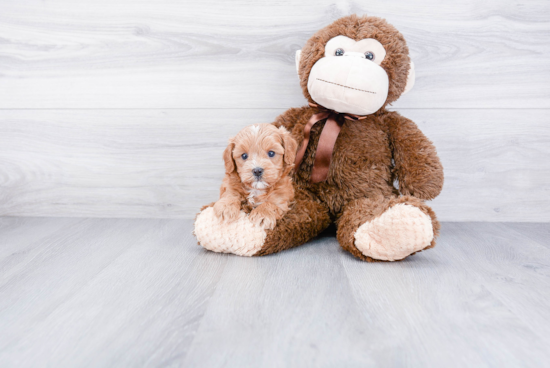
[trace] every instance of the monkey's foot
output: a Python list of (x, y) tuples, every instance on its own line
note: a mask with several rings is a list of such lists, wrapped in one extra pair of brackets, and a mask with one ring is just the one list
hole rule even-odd
[(393, 206), (388, 209), (378, 217), (366, 222), (360, 226), (354, 234), (355, 240), (355, 245), (362, 254), (376, 260), (394, 261), (403, 259), (412, 254), (431, 246), (434, 236), (434, 230), (432, 224), (432, 219), (418, 208), (412, 205), (400, 203)]
[(212, 207), (208, 207), (198, 214), (194, 226), (194, 233), (200, 245), (206, 249), (214, 252), (231, 253), (241, 256), (252, 256), (258, 252), (262, 247), (266, 238), (266, 232), (263, 227), (256, 225), (250, 221), (247, 215), (242, 210), (239, 214), (237, 220), (229, 223), (220, 219), (215, 215)]

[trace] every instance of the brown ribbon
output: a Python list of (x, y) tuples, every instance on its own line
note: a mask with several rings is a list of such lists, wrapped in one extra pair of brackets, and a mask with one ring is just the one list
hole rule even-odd
[(298, 169), (307, 148), (310, 136), (310, 132), (314, 124), (324, 119), (327, 119), (320, 136), (315, 156), (315, 160), (311, 175), (311, 182), (316, 183), (321, 182), (327, 179), (330, 164), (335, 143), (345, 119), (354, 121), (364, 119), (367, 117), (350, 114), (337, 112), (309, 102), (310, 107), (316, 107), (322, 110), (322, 111), (312, 116), (304, 128), (304, 138), (301, 146), (296, 155), (295, 164), (296, 169)]

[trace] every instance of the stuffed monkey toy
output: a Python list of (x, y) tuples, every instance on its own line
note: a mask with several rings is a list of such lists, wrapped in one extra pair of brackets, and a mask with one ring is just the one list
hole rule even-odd
[(334, 222), (337, 228), (337, 239), (341, 247), (360, 259), (367, 261), (390, 261), (401, 260), (419, 251), (434, 247), (440, 226), (433, 211), (423, 202), (437, 197), (443, 187), (443, 169), (434, 146), (412, 121), (386, 107), (412, 88), (415, 77), (414, 69), (404, 37), (391, 25), (378, 17), (350, 15), (342, 18), (314, 34), (295, 56), (301, 88), (310, 106), (289, 109), (277, 118), (273, 125), (286, 127), (298, 144), (293, 177), (295, 197), (291, 208), (271, 231), (252, 224), (243, 211), (235, 222), (228, 223), (216, 218), (211, 206), (205, 208), (196, 216), (194, 232), (200, 245), (209, 250), (247, 256), (267, 255), (307, 243)]

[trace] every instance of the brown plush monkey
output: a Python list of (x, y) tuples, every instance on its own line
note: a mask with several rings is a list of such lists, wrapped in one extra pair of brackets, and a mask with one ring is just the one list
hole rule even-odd
[(443, 169), (433, 145), (410, 119), (386, 110), (387, 105), (395, 101), (414, 85), (414, 69), (404, 37), (382, 18), (352, 15), (340, 19), (313, 35), (297, 55), (297, 65), (302, 89), (311, 106), (291, 108), (276, 119), (275, 126), (284, 126), (301, 145), (298, 149), (294, 173), (295, 203), (271, 231), (252, 224), (244, 212), (232, 223), (220, 221), (208, 207), (198, 214), (195, 223), (195, 233), (200, 245), (210, 250), (245, 255), (266, 255), (306, 243), (334, 222), (337, 226), (337, 238), (341, 246), (360, 259), (389, 261), (400, 260), (421, 250), (433, 247), (440, 227), (433, 211), (423, 202), (434, 198), (440, 193), (443, 183)]

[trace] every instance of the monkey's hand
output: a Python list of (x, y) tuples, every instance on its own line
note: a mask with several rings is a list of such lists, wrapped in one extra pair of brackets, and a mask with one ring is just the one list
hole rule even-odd
[(388, 125), (393, 148), (393, 156), (395, 163), (396, 175), (399, 182), (399, 190), (402, 195), (411, 195), (420, 199), (430, 200), (436, 197), (442, 190), (444, 179), (443, 168), (439, 159), (435, 148), (433, 144), (418, 128), (415, 123), (395, 112), (390, 112), (385, 116), (385, 120)]

